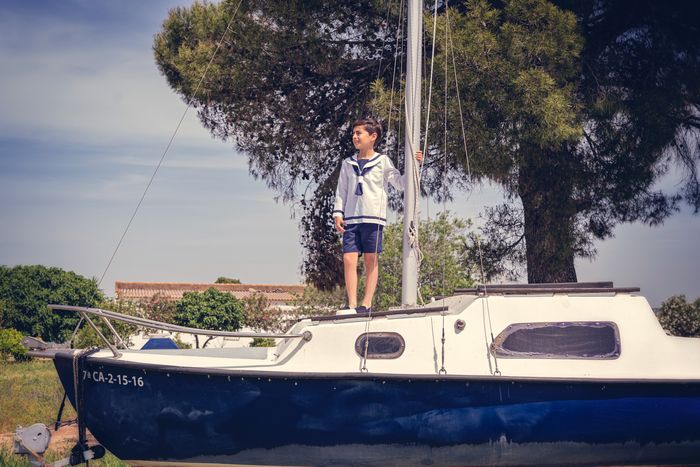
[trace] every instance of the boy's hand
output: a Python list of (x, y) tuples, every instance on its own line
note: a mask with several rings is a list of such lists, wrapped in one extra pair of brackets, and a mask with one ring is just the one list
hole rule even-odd
[(345, 230), (344, 227), (345, 224), (343, 218), (339, 217), (335, 217), (335, 226), (337, 230), (339, 233), (343, 234)]
[(418, 150), (420, 151), (416, 151), (415, 158), (417, 161), (422, 163), (423, 159), (423, 155), (422, 151)]

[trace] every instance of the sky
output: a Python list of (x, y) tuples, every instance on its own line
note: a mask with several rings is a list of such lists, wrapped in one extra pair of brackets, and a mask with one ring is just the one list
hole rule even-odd
[[(0, 257), (0, 265), (39, 264), (64, 268), (88, 277), (100, 278), (186, 106), (157, 71), (152, 52), (153, 38), (171, 8), (191, 5), (187, 0), (124, 0), (0, 1)], [(247, 158), (228, 143), (213, 139), (190, 110), (100, 288), (112, 296), (115, 281), (213, 282), (219, 276), (237, 277), (245, 283), (300, 283), (302, 252), (292, 206), (274, 201), (276, 193), (248, 174)], [(656, 229), (638, 224), (617, 226), (614, 238), (596, 244), (599, 253), (593, 261), (581, 260), (576, 263), (579, 281), (612, 280), (619, 286), (639, 286), (654, 307), (675, 294), (686, 294), (691, 300), (700, 297), (700, 219), (686, 208)], [(472, 193), (456, 193), (449, 210), (460, 216), (476, 219), (485, 206), (501, 203), (501, 193), (487, 186)], [(443, 208), (423, 203), (425, 213)], [(661, 182), (672, 189), (677, 180), (670, 178)]]

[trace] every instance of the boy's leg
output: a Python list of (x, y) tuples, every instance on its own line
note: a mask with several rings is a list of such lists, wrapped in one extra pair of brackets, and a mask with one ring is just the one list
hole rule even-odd
[(343, 253), (344, 271), (346, 290), (348, 301), (348, 308), (357, 308), (357, 273), (358, 253), (356, 252)]
[(372, 304), (373, 296), (375, 292), (378, 280), (378, 253), (364, 253), (365, 259), (366, 283), (364, 297), (361, 304), (367, 308), (371, 308)]

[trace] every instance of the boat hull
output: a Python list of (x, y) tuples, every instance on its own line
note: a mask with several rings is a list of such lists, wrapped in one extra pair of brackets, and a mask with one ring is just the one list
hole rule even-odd
[[(98, 441), (117, 456), (135, 465), (196, 464), (315, 465), (323, 464), (404, 465), (433, 463), (441, 465), (482, 465), (646, 463), (694, 463), (700, 459), (700, 382), (558, 380), (437, 376), (426, 377), (361, 374), (284, 374), (160, 367), (113, 360), (87, 358), (81, 378), (87, 410), (86, 424)], [(58, 374), (70, 397), (73, 393), (72, 355), (58, 353), (54, 359)]]

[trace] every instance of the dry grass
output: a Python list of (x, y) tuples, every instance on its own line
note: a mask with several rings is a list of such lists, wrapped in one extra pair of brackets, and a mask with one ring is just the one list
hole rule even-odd
[[(63, 389), (60, 383), (52, 362), (48, 360), (35, 360), (26, 362), (0, 363), (0, 392), (3, 396), (0, 400), (0, 433), (14, 432), (17, 425), (28, 426), (37, 422), (48, 424), (54, 422), (63, 396)], [(68, 401), (64, 410), (63, 420), (75, 418), (75, 412)]]
[[(36, 422), (44, 423), (52, 429), (63, 395), (63, 390), (51, 360), (35, 360), (28, 362), (12, 363), (0, 362), (0, 466), (21, 467), (29, 467), (27, 458), (12, 454), (12, 439), (17, 425), (28, 426)], [(66, 457), (77, 440), (77, 431), (75, 426), (67, 426), (52, 434), (51, 443), (46, 453), (46, 459), (51, 461)], [(90, 463), (91, 465), (115, 467), (124, 467), (128, 466), (108, 452), (104, 459)], [(66, 402), (62, 420), (74, 419), (76, 415), (70, 403)]]

